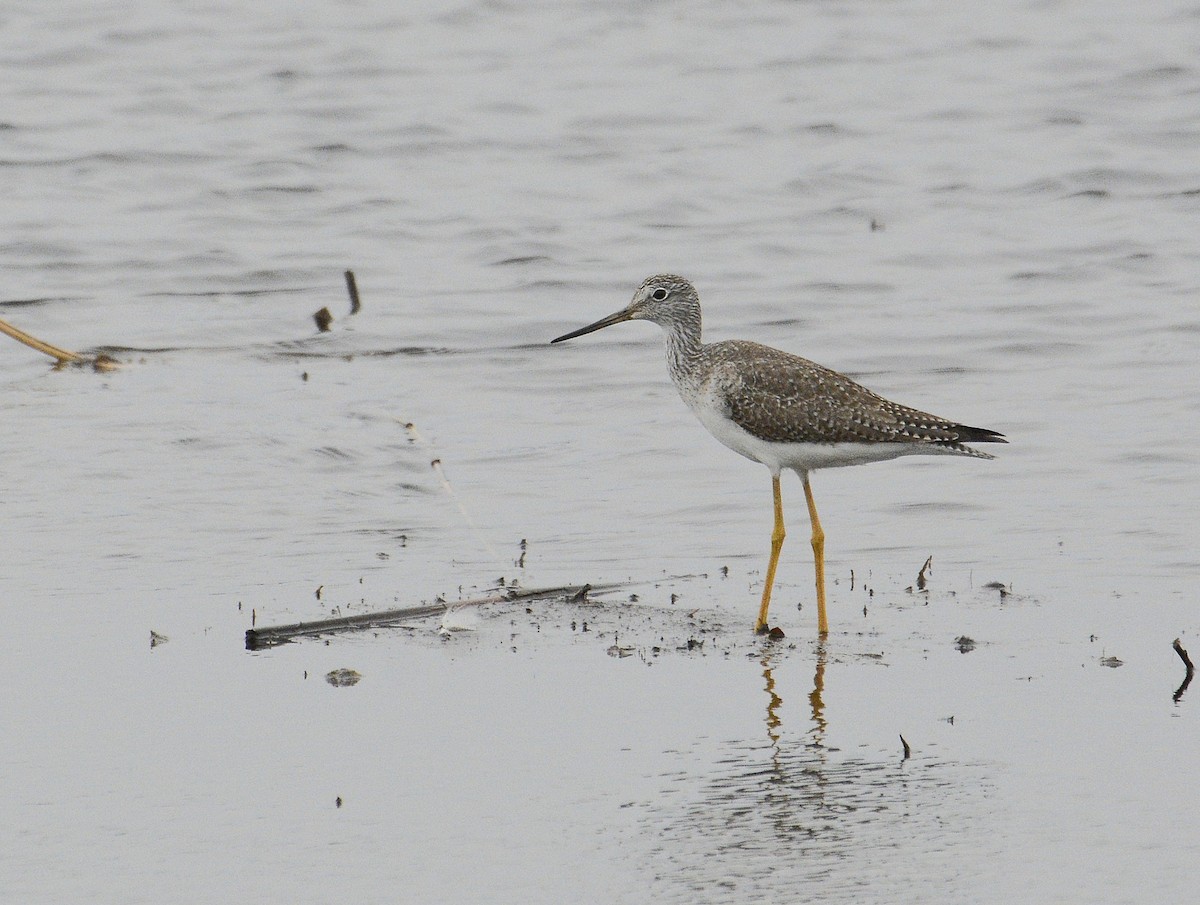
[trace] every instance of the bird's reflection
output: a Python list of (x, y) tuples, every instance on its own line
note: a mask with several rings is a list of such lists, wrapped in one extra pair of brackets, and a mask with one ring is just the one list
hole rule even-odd
[(769, 820), (778, 839), (794, 841), (797, 834), (807, 837), (816, 830), (817, 821), (826, 822), (833, 813), (827, 794), (828, 753), (824, 741), (827, 725), (823, 696), (826, 649), (822, 642), (816, 649), (816, 661), (812, 687), (808, 695), (812, 723), (805, 732), (806, 742), (801, 747), (786, 739), (783, 723), (783, 699), (775, 688), (774, 663), (785, 653), (773, 647), (766, 648), (760, 661), (767, 696), (766, 725), (770, 749), (770, 766), (764, 777), (768, 782), (754, 793), (764, 807), (760, 815)]
[[(919, 771), (898, 758), (849, 756), (828, 742), (829, 718), (825, 700), (825, 670), (829, 654), (825, 644), (817, 645), (807, 708), (787, 710), (798, 649), (770, 643), (755, 656), (764, 682), (766, 744), (761, 735), (727, 743), (716, 760), (680, 771), (675, 781), (689, 790), (688, 796), (663, 795), (664, 813), (653, 816), (657, 877), (673, 877), (697, 895), (691, 900), (700, 901), (714, 888), (745, 890), (748, 898), (785, 900), (800, 884), (827, 881), (852, 851), (887, 854), (901, 849), (914, 834), (936, 840), (946, 832), (941, 822), (948, 806), (972, 814), (988, 787), (971, 768), (961, 781), (947, 779), (948, 765), (924, 761)], [(962, 789), (965, 797), (959, 803), (948, 789)], [(942, 842), (948, 849), (962, 840), (946, 837)], [(736, 851), (736, 859), (719, 856)]]
[[(827, 721), (824, 714), (825, 707), (823, 699), (824, 687), (824, 677), (827, 655), (825, 645), (822, 641), (817, 647), (815, 669), (812, 688), (808, 696), (810, 705), (812, 726), (808, 729), (809, 747), (820, 748), (824, 746), (824, 738), (827, 728)], [(782, 721), (779, 710), (784, 701), (777, 692), (773, 669), (777, 651), (770, 647), (763, 654), (760, 664), (763, 669), (763, 677), (768, 698), (766, 712), (767, 734), (773, 748), (778, 752), (780, 741)]]
[(775, 690), (775, 680), (773, 674), (772, 658), (771, 653), (767, 651), (761, 661), (766, 690), (768, 697), (766, 716), (767, 734), (773, 748), (778, 752), (780, 738), (779, 729), (781, 722), (779, 714), (779, 709), (783, 702)]
[(813, 726), (809, 731), (813, 746), (822, 747), (827, 726), (824, 714), (823, 692), (824, 688), (824, 675), (826, 660), (826, 650), (824, 642), (818, 644), (813, 686), (809, 696)]

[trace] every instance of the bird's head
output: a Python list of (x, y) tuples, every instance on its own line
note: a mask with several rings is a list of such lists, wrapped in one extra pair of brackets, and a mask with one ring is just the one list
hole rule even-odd
[(587, 334), (618, 323), (633, 320), (648, 320), (665, 327), (694, 319), (699, 322), (699, 303), (697, 291), (687, 279), (676, 275), (660, 274), (646, 279), (639, 287), (627, 307), (594, 323), (556, 338), (550, 342), (555, 343)]

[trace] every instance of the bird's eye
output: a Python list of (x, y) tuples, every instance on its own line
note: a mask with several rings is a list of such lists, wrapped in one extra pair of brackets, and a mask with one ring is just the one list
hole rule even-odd
[(668, 295), (667, 289), (662, 288), (658, 288), (651, 294), (651, 298), (655, 300), (661, 301), (666, 299)]

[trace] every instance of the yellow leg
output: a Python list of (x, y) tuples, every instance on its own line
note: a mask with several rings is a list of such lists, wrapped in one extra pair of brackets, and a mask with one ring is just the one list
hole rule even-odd
[(772, 481), (774, 504), (774, 526), (771, 538), (771, 552), (759, 614), (755, 628), (756, 633), (765, 633), (768, 629), (767, 618), (777, 565), (785, 534), (779, 474), (773, 474)]
[(828, 635), (828, 623), (826, 609), (824, 571), (824, 544), (825, 536), (819, 520), (807, 472), (801, 474), (812, 527), (812, 536), (811, 543), (813, 548), (818, 612), (818, 632), (821, 637)]

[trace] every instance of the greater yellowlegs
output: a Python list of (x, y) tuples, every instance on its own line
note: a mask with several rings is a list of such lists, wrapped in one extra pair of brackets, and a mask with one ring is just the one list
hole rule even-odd
[(811, 470), (865, 464), (913, 454), (959, 455), (987, 459), (994, 457), (965, 445), (969, 442), (1007, 442), (1003, 435), (992, 430), (967, 426), (891, 402), (841, 374), (803, 358), (750, 341), (701, 342), (701, 308), (697, 292), (689, 281), (677, 275), (657, 275), (644, 280), (625, 309), (552, 340), (554, 344), (629, 320), (649, 320), (663, 328), (670, 374), (683, 400), (715, 438), (734, 451), (769, 468), (772, 478), (774, 517), (770, 557), (755, 631), (765, 632), (773, 584), (785, 532), (779, 476), (784, 468), (793, 469), (802, 480), (812, 528), (819, 634), (828, 634), (824, 574), (824, 537), (810, 485)]

